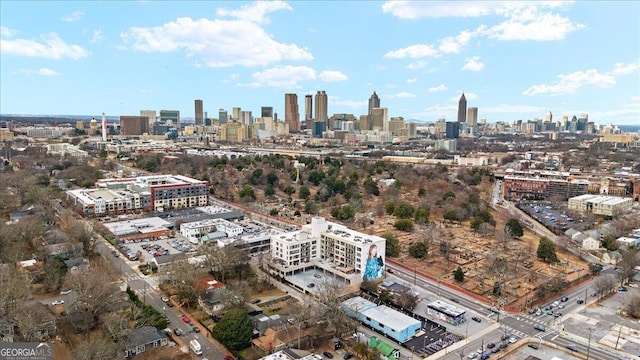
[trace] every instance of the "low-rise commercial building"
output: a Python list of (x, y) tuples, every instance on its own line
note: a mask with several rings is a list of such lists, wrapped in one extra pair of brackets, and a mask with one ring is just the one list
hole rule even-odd
[(610, 216), (611, 217), (628, 212), (633, 207), (633, 199), (629, 198), (603, 195), (594, 195), (587, 194), (579, 196), (573, 197), (568, 200), (568, 205), (569, 209), (584, 213), (592, 213), (596, 215)]
[(243, 232), (243, 227), (239, 225), (223, 219), (210, 219), (201, 221), (185, 223), (181, 224), (180, 229), (180, 233), (192, 243), (197, 244), (204, 241), (203, 240), (208, 234), (216, 232), (221, 232), (225, 233), (227, 237), (233, 237), (241, 235)]

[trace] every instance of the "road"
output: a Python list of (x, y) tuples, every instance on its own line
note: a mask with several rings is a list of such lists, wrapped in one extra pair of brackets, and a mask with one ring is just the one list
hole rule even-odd
[(169, 323), (168, 327), (172, 330), (178, 328), (183, 331), (184, 335), (180, 336), (180, 341), (188, 348), (189, 341), (194, 339), (198, 340), (202, 347), (203, 353), (202, 357), (210, 359), (223, 359), (226, 353), (219, 349), (205, 336), (206, 330), (199, 333), (194, 332), (191, 326), (181, 320), (183, 315), (177, 307), (169, 307), (162, 301), (161, 296), (157, 290), (157, 284), (154, 278), (148, 277), (144, 277), (137, 273), (132, 266), (136, 266), (138, 262), (129, 262), (121, 256), (117, 257), (113, 256), (112, 251), (116, 249), (104, 239), (100, 237), (100, 239), (96, 245), (97, 251), (105, 256), (111, 263), (113, 267), (119, 271), (122, 277), (124, 284), (129, 286), (139, 297), (144, 302), (152, 306), (157, 310), (167, 316)]

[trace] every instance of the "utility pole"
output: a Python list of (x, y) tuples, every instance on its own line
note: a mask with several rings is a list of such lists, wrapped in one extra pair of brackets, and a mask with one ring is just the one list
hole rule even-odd
[(615, 350), (617, 350), (617, 348), (621, 334), (622, 326), (622, 324), (619, 324), (619, 329), (618, 336), (616, 341)]
[[(592, 333), (594, 330), (593, 328), (589, 328), (588, 330), (589, 332), (588, 345), (587, 350), (587, 354), (586, 356), (587, 360), (589, 360), (590, 350), (590, 345)], [(617, 348), (617, 342), (616, 344), (616, 350)]]

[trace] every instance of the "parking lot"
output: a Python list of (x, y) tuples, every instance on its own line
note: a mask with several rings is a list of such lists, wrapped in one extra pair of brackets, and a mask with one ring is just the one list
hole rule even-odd
[(526, 213), (544, 226), (558, 234), (565, 231), (570, 228), (581, 231), (591, 226), (589, 220), (578, 215), (572, 215), (565, 203), (559, 204), (553, 204), (549, 202), (537, 201), (520, 201), (515, 205), (520, 209)]
[(161, 240), (132, 243), (121, 245), (121, 250), (128, 259), (133, 261), (136, 260), (142, 260), (130, 255), (136, 255), (139, 251), (143, 256), (145, 262), (154, 257), (177, 254), (183, 251), (176, 247), (170, 245), (180, 241), (190, 247), (180, 247), (183, 249), (188, 249), (191, 251), (195, 251), (195, 247), (191, 246), (187, 241), (170, 238)]
[(624, 308), (629, 298), (640, 293), (640, 289), (631, 287), (625, 292), (617, 292), (605, 299), (599, 301), (570, 316), (564, 320), (565, 331), (572, 334), (579, 336), (585, 339), (589, 337), (590, 328), (592, 330), (591, 339), (593, 343), (597, 343), (602, 347), (606, 347), (615, 348), (617, 343), (617, 350), (632, 354), (640, 354), (640, 324), (637, 320), (633, 321), (620, 315), (620, 310)]

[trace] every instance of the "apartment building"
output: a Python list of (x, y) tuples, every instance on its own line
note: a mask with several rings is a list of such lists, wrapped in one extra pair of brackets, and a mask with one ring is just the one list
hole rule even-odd
[(241, 235), (243, 232), (243, 227), (239, 225), (223, 219), (210, 219), (206, 220), (181, 224), (180, 229), (181, 235), (187, 238), (191, 243), (196, 244), (204, 241), (203, 238), (212, 233), (217, 232), (225, 233), (226, 237), (233, 237)]

